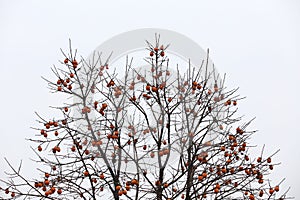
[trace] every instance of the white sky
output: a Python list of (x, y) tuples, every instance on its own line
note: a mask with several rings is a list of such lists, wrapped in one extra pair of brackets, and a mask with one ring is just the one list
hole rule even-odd
[(44, 1), (0, 0), (0, 68), (1, 76), (0, 80), (1, 94), (0, 103), (1, 107), (0, 128), (0, 179), (5, 177), (3, 170), (9, 169), (2, 158), (6, 157), (16, 166), (22, 158), (24, 163), (23, 169), (24, 173), (30, 176), (34, 174), (31, 169), (35, 167), (28, 158), (35, 158), (29, 147), (31, 143), (23, 140), (32, 136), (36, 133), (28, 127), (35, 126), (34, 110), (46, 116), (51, 116), (49, 105), (58, 105), (58, 100), (47, 91), (47, 86), (40, 76), (52, 77), (50, 67), (54, 64), (58, 64), (57, 60), (62, 58), (58, 48), (67, 49), (68, 39), (72, 39), (74, 47), (78, 48), (81, 55), (85, 57), (103, 42), (113, 36), (123, 32), (139, 28), (163, 28), (173, 30), (188, 36), (199, 44), (205, 49), (210, 48), (210, 55), (220, 73), (227, 73), (227, 82), (230, 87), (240, 87), (240, 94), (248, 97), (240, 105), (240, 115), (246, 115), (245, 120), (257, 117), (253, 124), (254, 128), (259, 130), (252, 141), (260, 147), (266, 143), (266, 153), (271, 153), (278, 149), (282, 149), (275, 160), (283, 163), (280, 167), (275, 168), (274, 179), (279, 180), (284, 177), (288, 178), (284, 184), (292, 187), (290, 195), (300, 199), (299, 180), (300, 150), (299, 146), (300, 132), (298, 127), (300, 110), (298, 104), (300, 100), (299, 88), (300, 68), (300, 3), (296, 0), (253, 0), (249, 1), (233, 0), (220, 1), (214, 0), (207, 1), (197, 0), (184, 1), (164, 0), (143, 1), (139, 0), (101, 1), (58, 0)]

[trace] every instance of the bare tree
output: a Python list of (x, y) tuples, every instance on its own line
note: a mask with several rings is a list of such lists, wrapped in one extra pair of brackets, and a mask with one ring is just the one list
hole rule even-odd
[(250, 122), (242, 123), (241, 118), (236, 116), (237, 104), (242, 98), (237, 93), (237, 89), (230, 90), (225, 87), (225, 77), (220, 77), (216, 70), (208, 68), (209, 58), (203, 61), (201, 66), (194, 66), (190, 61), (185, 73), (180, 73), (180, 65), (175, 69), (169, 67), (168, 47), (161, 44), (158, 36), (155, 43), (146, 42), (149, 53), (144, 59), (147, 67), (132, 67), (132, 58), (128, 58), (123, 68), (125, 76), (120, 78), (117, 71), (112, 69), (109, 64), (109, 58), (103, 59), (101, 53), (95, 52), (90, 60), (77, 59), (77, 50), (73, 51), (71, 47), (68, 53), (62, 52), (64, 59), (61, 63), (62, 67), (51, 69), (58, 79), (54, 81), (45, 79), (51, 91), (74, 98), (73, 102), (68, 101), (60, 107), (53, 107), (62, 113), (49, 120), (37, 114), (41, 128), (34, 128), (38, 133), (31, 141), (35, 143), (33, 150), (38, 157), (36, 161), (41, 167), (37, 169), (41, 177), (34, 179), (28, 179), (21, 174), (20, 168), (16, 169), (8, 163), (12, 170), (8, 180), (1, 180), (6, 185), (1, 188), (3, 199), (15, 198), (34, 199), (128, 199), (187, 199), (286, 199), (286, 193), (279, 193), (280, 184), (271, 184), (268, 175), (278, 163), (271, 162), (274, 155), (266, 156), (262, 154), (251, 158), (248, 151), (252, 147), (248, 142), (251, 135), (256, 132), (247, 129)]

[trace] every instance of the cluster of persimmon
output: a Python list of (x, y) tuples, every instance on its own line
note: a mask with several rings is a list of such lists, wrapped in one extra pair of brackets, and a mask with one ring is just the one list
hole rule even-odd
[[(44, 124), (44, 125), (46, 129), (50, 129), (51, 127), (56, 128), (59, 126), (59, 122), (57, 121), (50, 121)], [(45, 129), (41, 129), (40, 132), (40, 134), (46, 138), (48, 137), (48, 134), (46, 130)], [(59, 147), (55, 147), (52, 149), (53, 153), (60, 152), (60, 148)], [(61, 120), (61, 124), (64, 125), (68, 124), (66, 119), (63, 120)], [(58, 130), (55, 130), (54, 133), (55, 136), (58, 136), (59, 134)], [(40, 144), (37, 149), (41, 152), (43, 150)], [(68, 111), (68, 108), (66, 107), (63, 109), (66, 111)]]
[(164, 47), (162, 44), (158, 49), (158, 46), (157, 46), (152, 49), (151, 50), (149, 54), (152, 58), (155, 54), (155, 57), (160, 57), (158, 56), (164, 57), (165, 56)]
[[(192, 84), (192, 94), (196, 94), (195, 93), (197, 89), (199, 90), (202, 89), (202, 85), (197, 82), (198, 81), (193, 81)], [(184, 92), (184, 88), (180, 88), (183, 92)], [(209, 91), (211, 92), (210, 89)]]
[(71, 61), (67, 58), (65, 58), (64, 63), (67, 65), (69, 65), (69, 62), (71, 62), (71, 64), (75, 70), (77, 68), (78, 64), (77, 60), (75, 58), (72, 60)]
[(139, 184), (138, 180), (137, 179), (133, 179), (130, 181), (126, 181), (125, 186), (123, 189), (121, 185), (116, 185), (116, 187), (115, 188), (118, 193), (119, 196), (126, 195), (127, 195), (127, 192), (130, 191), (131, 187), (136, 186), (140, 185)]
[[(16, 194), (13, 190), (11, 193), (11, 197), (13, 198), (17, 195)], [(9, 188), (6, 188), (5, 190), (5, 194), (9, 194), (10, 192)]]
[(146, 128), (148, 129), (143, 130), (143, 134), (146, 135), (148, 133), (150, 133), (150, 129)]
[(119, 98), (122, 93), (121, 89), (119, 88), (121, 87), (114, 87), (114, 94), (115, 98)]
[(59, 146), (56, 146), (52, 148), (52, 152), (54, 153), (62, 151), (61, 150)]
[(121, 89), (119, 88), (121, 87), (115, 86), (115, 84), (114, 80), (111, 79), (107, 84), (107, 86), (108, 88), (113, 87), (114, 93), (115, 98), (119, 98), (119, 97), (122, 93)]
[[(245, 171), (245, 174), (249, 176), (255, 176), (256, 179), (258, 179), (258, 183), (261, 184), (265, 183), (264, 182), (263, 175), (260, 171), (259, 166), (259, 164), (263, 162), (262, 157), (258, 157), (256, 161), (257, 161), (258, 165), (256, 165), (253, 163), (249, 163), (248, 165), (249, 167), (244, 168), (244, 167), (240, 165), (237, 169), (239, 171)], [(226, 148), (225, 146), (222, 146), (220, 147), (221, 151), (225, 151), (224, 157), (231, 157), (231, 153), (228, 153), (226, 150), (225, 152)], [(275, 191), (279, 191), (279, 186), (275, 186), (275, 188), (270, 188), (269, 193), (271, 196), (274, 192)], [(265, 161), (269, 164), (269, 168), (272, 169), (273, 169), (273, 165), (271, 163), (271, 157), (268, 157)], [(244, 141), (242, 144), (242, 147), (239, 148), (239, 152), (241, 151), (245, 151), (246, 144)], [(220, 170), (217, 170), (217, 175), (221, 175), (221, 172), (224, 173), (226, 173), (226, 169), (223, 168)], [(238, 134), (242, 134), (244, 133), (243, 129), (242, 131), (239, 127), (236, 129)], [(229, 135), (229, 140), (235, 141), (236, 139), (233, 135)], [(258, 196), (262, 197), (264, 193), (263, 189), (262, 191), (261, 189), (258, 194)], [(249, 161), (251, 159), (246, 155), (245, 154), (244, 159), (245, 161)], [(236, 171), (235, 170), (232, 166), (230, 169), (230, 173), (234, 173)], [(249, 196), (250, 199), (255, 199), (255, 198), (252, 192)], [(236, 181), (235, 186), (235, 188), (238, 184)], [(248, 195), (248, 193), (246, 190), (245, 195)], [(218, 171), (219, 171), (220, 171), (219, 174)]]
[(127, 190), (125, 189), (121, 189), (121, 187), (122, 186), (118, 185), (117, 184), (116, 189), (118, 192), (119, 197), (120, 196), (125, 195), (127, 195)]
[(82, 109), (82, 114), (90, 113), (91, 112), (91, 108), (87, 106), (84, 106)]
[(105, 69), (109, 69), (109, 68), (108, 64), (104, 64), (106, 65), (101, 65), (100, 68), (100, 70), (98, 74), (99, 76), (103, 76), (103, 72)]
[(108, 134), (107, 137), (109, 139), (114, 139), (115, 140), (119, 138), (119, 132), (120, 131), (117, 130), (113, 131), (114, 132)]
[[(86, 138), (82, 143), (79, 142), (75, 140), (74, 139), (72, 147), (70, 148), (72, 152), (75, 152), (78, 148), (78, 150), (82, 150), (83, 149), (83, 145), (87, 145), (88, 141)], [(102, 141), (100, 140), (98, 141), (93, 141), (92, 144), (94, 146), (103, 144), (102, 143)], [(86, 149), (85, 148), (84, 153), (85, 155), (89, 155), (90, 154), (90, 150)], [(96, 155), (98, 157), (100, 155), (98, 151), (95, 155), (95, 156), (91, 156), (91, 160), (95, 160), (94, 159)]]
[(136, 74), (138, 75), (136, 76), (137, 80), (143, 83), (147, 82), (146, 81), (146, 78), (140, 75), (141, 74)]
[(100, 140), (94, 140), (92, 141), (92, 145), (93, 147), (102, 145), (103, 144), (102, 140), (98, 139)]
[[(269, 195), (271, 195), (275, 193), (273, 192), (277, 192), (279, 191), (279, 187), (278, 185), (273, 188), (271, 187), (269, 190)], [(266, 193), (265, 192), (262, 188), (260, 191), (259, 189), (258, 196), (260, 197), (264, 197), (262, 196)], [(250, 193), (249, 197), (250, 200), (255, 200), (255, 197), (253, 193)], [(249, 193), (248, 191), (244, 191), (246, 192), (243, 194), (248, 195)], [(283, 198), (278, 198), (281, 199)]]
[[(133, 137), (131, 136), (136, 135), (136, 128), (132, 125), (130, 125), (127, 127), (129, 131), (127, 135), (130, 137)], [(144, 130), (144, 134), (148, 133), (149, 132)]]
[[(58, 79), (57, 82), (57, 91), (62, 91), (63, 89), (63, 87), (69, 89), (67, 90), (72, 90), (72, 84), (70, 78), (66, 78), (65, 80), (61, 79)], [(72, 73), (70, 73), (70, 77), (73, 78), (74, 76), (74, 74)]]
[[(72, 83), (71, 79), (75, 77), (75, 74), (72, 72), (71, 72), (66, 79), (59, 78), (57, 81), (57, 91), (63, 91), (63, 88), (67, 88), (69, 91), (72, 90)], [(72, 60), (71, 61), (67, 58), (65, 58), (64, 62), (68, 67), (72, 67), (74, 70), (78, 67), (78, 63), (75, 58)]]
[(50, 121), (49, 122), (45, 124), (45, 128), (48, 129), (52, 128), (51, 127), (51, 126), (56, 127), (58, 127), (59, 123), (58, 125), (58, 122)]
[(158, 156), (162, 156), (161, 157), (165, 155), (168, 155), (170, 152), (171, 151), (167, 148), (163, 148), (165, 149), (160, 150), (158, 154), (160, 155)]
[(219, 183), (216, 183), (216, 184), (214, 188), (214, 193), (219, 193), (221, 187)]
[[(207, 163), (207, 159), (209, 155), (208, 154), (206, 151), (202, 151), (199, 155), (198, 153), (197, 160), (201, 163)], [(190, 165), (188, 164), (190, 163), (186, 163), (186, 166)]]
[(135, 102), (136, 100), (136, 96), (134, 94), (133, 96), (129, 98), (129, 101)]
[[(50, 129), (52, 127), (50, 126), (57, 127), (59, 126), (59, 123), (57, 122), (50, 121), (44, 124), (44, 125), (46, 129)], [(49, 136), (48, 135), (46, 130), (45, 129), (41, 129), (40, 131), (41, 135), (43, 135), (45, 137)], [(58, 131), (56, 131), (54, 132), (55, 136), (58, 136)]]
[(205, 171), (203, 171), (201, 175), (200, 173), (198, 176), (198, 181), (203, 181), (206, 177), (207, 179), (207, 172)]
[[(103, 117), (105, 113), (104, 112), (108, 105), (105, 103), (103, 103), (99, 111), (99, 112)], [(97, 109), (98, 101), (95, 101), (94, 104), (95, 109)]]
[(133, 80), (130, 84), (129, 88), (128, 86), (129, 90), (134, 90), (135, 86), (135, 82)]
[(45, 177), (44, 181), (35, 182), (34, 185), (35, 188), (40, 188), (45, 192), (45, 196), (48, 196), (54, 194), (55, 192), (60, 195), (61, 193), (62, 195), (62, 189), (60, 188), (56, 188), (55, 185), (55, 181), (50, 181), (49, 179), (50, 175), (49, 173), (45, 173)]
[(145, 86), (145, 90), (149, 92), (145, 93), (143, 93), (143, 97), (148, 100), (151, 98), (151, 94), (153, 94), (150, 92), (157, 93), (158, 93), (159, 90), (163, 90), (166, 85), (166, 82), (163, 82), (158, 85), (157, 86), (151, 85), (149, 83)]
[(229, 100), (225, 101), (224, 105), (227, 106), (231, 105), (231, 102), (235, 107), (237, 104), (237, 100), (233, 100), (233, 102), (231, 99), (227, 99)]

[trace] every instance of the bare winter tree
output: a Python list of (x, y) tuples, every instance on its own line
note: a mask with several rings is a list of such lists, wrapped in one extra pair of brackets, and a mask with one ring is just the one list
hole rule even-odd
[[(180, 65), (175, 69), (169, 67), (168, 45), (160, 44), (159, 36), (154, 43), (146, 42), (149, 55), (145, 55), (146, 67), (132, 67), (132, 58), (127, 57), (126, 63), (117, 71), (110, 67), (108, 58), (103, 59), (101, 53), (95, 52), (90, 60), (77, 59), (77, 51), (73, 51), (71, 47), (68, 53), (62, 52), (64, 57), (60, 67), (51, 68), (58, 80), (53, 81), (45, 79), (53, 93), (62, 93), (69, 97), (74, 97), (74, 101), (53, 109), (61, 110), (61, 115), (46, 119), (37, 114), (41, 128), (35, 128), (37, 135), (30, 139), (35, 143), (34, 151), (38, 157), (36, 164), (40, 166), (37, 170), (41, 176), (34, 179), (29, 179), (23, 176), (20, 171), (9, 164), (12, 170), (8, 180), (2, 180), (3, 184), (1, 195), (3, 199), (17, 198), (32, 199), (129, 199), (133, 200), (144, 199), (187, 199), (286, 199), (286, 193), (279, 193), (280, 184), (273, 184), (268, 180), (268, 175), (276, 164), (272, 162), (272, 156), (260, 155), (251, 157), (248, 152), (251, 147), (248, 142), (251, 135), (255, 132), (247, 129), (250, 122), (244, 123), (236, 115), (238, 101), (242, 99), (237, 93), (237, 89), (230, 90), (226, 88), (224, 83), (225, 77), (220, 77), (216, 70), (208, 68), (208, 54), (201, 66), (194, 66), (190, 61), (185, 72), (180, 74)], [(120, 70), (124, 70), (124, 77), (117, 76)]]

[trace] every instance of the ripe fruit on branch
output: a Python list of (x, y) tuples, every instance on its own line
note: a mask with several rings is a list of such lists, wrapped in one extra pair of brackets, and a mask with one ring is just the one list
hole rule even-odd
[(230, 99), (228, 100), (223, 104), (226, 106), (231, 105), (231, 100)]
[(167, 148), (163, 150), (163, 154), (166, 155), (170, 153), (170, 150)]
[(118, 186), (117, 184), (116, 189), (118, 192), (121, 188), (121, 186), (119, 185)]
[(103, 180), (104, 178), (104, 174), (102, 172), (99, 177), (101, 177), (99, 178)]
[(198, 177), (198, 181), (202, 181), (203, 180), (203, 176), (199, 175)]
[(50, 182), (47, 178), (44, 182), (45, 185), (49, 185), (50, 183)]
[(131, 188), (129, 185), (126, 185), (125, 188), (128, 192)]
[(158, 186), (162, 185), (161, 184), (161, 183), (158, 179), (156, 182), (155, 180), (155, 185)]
[(146, 88), (147, 91), (150, 91), (151, 87), (150, 85), (147, 85)]
[(57, 192), (57, 194), (60, 194), (58, 195), (62, 194), (62, 189), (58, 189)]
[(137, 180), (138, 179), (133, 179), (131, 182), (132, 185), (138, 185), (139, 184)]
[(88, 176), (89, 174), (89, 172), (88, 171), (84, 171), (84, 176)]
[(9, 194), (9, 190), (8, 187), (5, 191), (6, 194)]
[(151, 152), (150, 155), (151, 158), (154, 158), (155, 155), (154, 152)]
[(259, 196), (262, 197), (264, 193), (262, 189), (261, 191), (260, 189)]
[(60, 147), (56, 146), (53, 148), (52, 147), (52, 151), (53, 153), (60, 152)]
[(78, 62), (74, 59), (72, 62), (73, 68), (76, 69), (78, 65)]
[(260, 157), (259, 158), (258, 156), (257, 161), (259, 164), (262, 160), (262, 158)]
[(235, 106), (237, 105), (237, 101), (235, 99), (233, 102), (234, 107)]
[(152, 92), (157, 92), (158, 91), (157, 87), (153, 86), (152, 86), (151, 90), (152, 88)]
[(136, 101), (136, 97), (134, 96), (128, 99), (131, 101)]
[(38, 151), (42, 151), (42, 148), (39, 144), (38, 149)]
[(240, 127), (237, 127), (236, 130), (237, 133), (242, 135), (244, 132)]
[(209, 89), (208, 88), (207, 94), (210, 95), (212, 94), (212, 91)]
[(16, 197), (15, 196), (15, 192), (12, 192), (11, 195), (12, 198)]
[(76, 149), (74, 145), (71, 147), (71, 151), (74, 152), (76, 151)]
[(112, 80), (111, 79), (109, 83), (108, 81), (107, 87), (110, 87), (115, 85), (114, 81)]
[(235, 139), (235, 137), (233, 135), (229, 135), (228, 139), (229, 137), (229, 141), (230, 139), (231, 141)]

